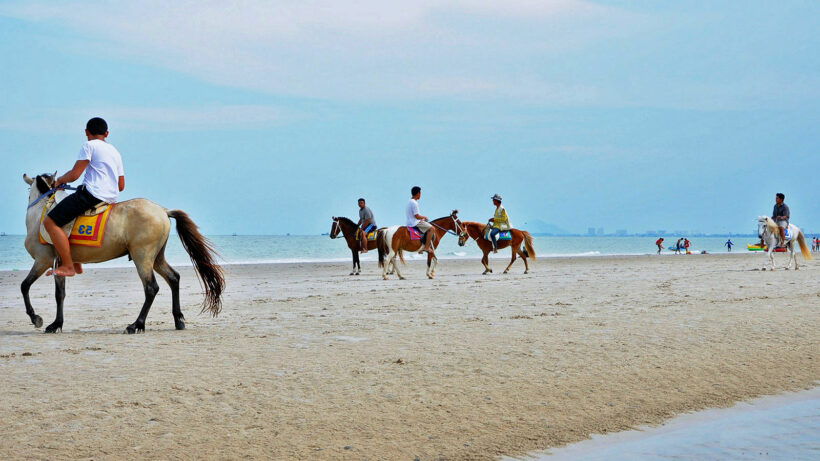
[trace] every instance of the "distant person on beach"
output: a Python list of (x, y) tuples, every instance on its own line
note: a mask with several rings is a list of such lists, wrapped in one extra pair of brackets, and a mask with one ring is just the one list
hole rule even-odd
[(366, 202), (364, 198), (359, 198), (358, 201), (360, 219), (357, 225), (358, 225), (360, 232), (361, 254), (367, 253), (367, 234), (377, 228), (373, 214), (370, 208), (366, 206)]
[(657, 245), (658, 249), (657, 254), (661, 254), (662, 248), (663, 250), (662, 244), (664, 240), (663, 238), (660, 238), (656, 240), (655, 244)]
[(772, 218), (777, 224), (780, 232), (780, 247), (785, 246), (785, 229), (789, 226), (790, 212), (789, 207), (784, 203), (785, 195), (781, 192), (776, 194), (775, 204), (773, 209)]
[(502, 205), (502, 197), (498, 194), (494, 194), (491, 199), (496, 208), (494, 215), (489, 221), (492, 226), (490, 233), (490, 237), (493, 245), (493, 253), (497, 253), (497, 237), (500, 232), (510, 230), (510, 223), (505, 209)]
[(684, 249), (686, 254), (691, 254), (689, 250), (690, 244), (689, 240), (685, 238), (683, 244)]
[[(420, 213), (418, 201), (420, 199), (421, 189), (418, 185), (411, 188), (411, 198), (406, 208), (406, 227), (417, 227), (422, 233), (426, 233), (432, 229), (432, 225), (428, 222), (428, 218)], [(432, 254), (432, 239), (429, 235), (426, 239), (426, 247), (422, 250)]]
[(728, 250), (728, 252), (731, 252), (732, 250), (733, 243), (730, 238), (724, 245), (725, 246), (727, 246)]
[[(105, 141), (109, 133), (106, 121), (96, 116), (87, 122), (85, 133), (87, 141), (82, 145), (73, 168), (55, 180), (55, 189), (75, 181), (84, 173), (83, 184), (72, 194), (68, 196), (55, 206), (43, 220), (43, 224), (52, 241), (60, 260), (60, 265), (52, 271), (57, 276), (70, 277), (83, 272), (81, 264), (73, 262), (68, 239), (62, 228), (80, 215), (102, 203), (114, 203), (124, 188), (124, 171), (121, 156), (115, 147)], [(52, 275), (50, 270), (46, 275)]]
[(682, 238), (679, 238), (676, 243), (675, 248), (675, 254), (680, 254)]

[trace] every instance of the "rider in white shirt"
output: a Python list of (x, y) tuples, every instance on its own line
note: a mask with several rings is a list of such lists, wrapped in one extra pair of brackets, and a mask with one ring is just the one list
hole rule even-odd
[(102, 118), (96, 117), (88, 121), (85, 132), (88, 141), (83, 144), (73, 168), (55, 180), (55, 187), (75, 181), (85, 172), (83, 183), (74, 194), (69, 195), (53, 208), (42, 222), (50, 237), (60, 260), (60, 265), (54, 271), (54, 275), (68, 277), (82, 273), (82, 266), (72, 260), (69, 242), (62, 228), (74, 219), (103, 202), (114, 203), (124, 187), (124, 172), (121, 156), (118, 150), (104, 140), (109, 135), (107, 123)]
[[(411, 190), (411, 198), (406, 209), (406, 227), (416, 227), (423, 233), (427, 233), (432, 229), (432, 225), (427, 221), (427, 217), (420, 214), (418, 203), (422, 189), (418, 186), (414, 186)], [(427, 236), (425, 249), (422, 251), (432, 252), (432, 245), (434, 236), (431, 234)]]

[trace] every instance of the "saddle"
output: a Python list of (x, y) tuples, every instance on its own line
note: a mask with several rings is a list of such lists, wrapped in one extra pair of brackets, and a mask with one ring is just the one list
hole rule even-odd
[[(68, 223), (62, 228), (69, 240), (70, 245), (75, 245), (91, 247), (97, 247), (101, 246), (105, 228), (111, 207), (111, 204), (102, 202)], [(53, 196), (48, 199), (40, 218), (39, 240), (41, 244), (48, 245), (53, 243), (43, 224), (43, 219), (47, 214), (58, 202)]]
[[(375, 241), (377, 237), (377, 229), (375, 229), (366, 234), (366, 239), (368, 241)], [(358, 241), (360, 238), (360, 232), (356, 232), (356, 240)]]
[[(507, 241), (511, 240), (511, 231), (500, 231), (496, 236), (497, 241)], [(486, 226), (483, 234), (485, 240), (492, 241), (491, 234), (493, 228), (489, 226)]]
[(408, 225), (407, 229), (410, 236), (410, 240), (420, 240), (423, 245), (426, 242), (427, 234), (426, 232), (421, 232), (416, 226), (410, 227)]

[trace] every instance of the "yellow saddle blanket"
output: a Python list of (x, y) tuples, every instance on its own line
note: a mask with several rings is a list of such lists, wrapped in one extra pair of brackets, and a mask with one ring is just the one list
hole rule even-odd
[[(377, 237), (377, 230), (373, 230), (367, 234), (367, 241), (375, 241)], [(356, 232), (356, 240), (359, 240), (360, 236), (360, 232)]]
[[(63, 227), (69, 239), (70, 245), (74, 245), (90, 247), (101, 247), (107, 221), (111, 208), (111, 204), (103, 204), (85, 213)], [(45, 216), (54, 204), (50, 203), (51, 206), (45, 206), (41, 215), (40, 224), (39, 240), (41, 244), (47, 245), (51, 244), (51, 240), (42, 223)]]

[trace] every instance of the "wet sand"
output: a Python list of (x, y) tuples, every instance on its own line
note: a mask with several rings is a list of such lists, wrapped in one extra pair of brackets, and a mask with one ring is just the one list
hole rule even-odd
[[(135, 319), (142, 301), (142, 289), (134, 269), (98, 269), (69, 280), (64, 333), (46, 336), (29, 324), (18, 289), (24, 272), (0, 272), (0, 459), (120, 458), (132, 455), (147, 459), (234, 458), (353, 459), (493, 459), (503, 455), (518, 456), (581, 440), (589, 436), (660, 423), (680, 413), (725, 406), (754, 397), (809, 388), (820, 378), (820, 332), (818, 266), (812, 261), (797, 271), (760, 272), (763, 255), (723, 255), (563, 258), (538, 260), (528, 276), (517, 262), (511, 273), (482, 276), (478, 261), (441, 261), (435, 281), (425, 280), (422, 264), (411, 262), (404, 271), (409, 280), (380, 281), (373, 263), (358, 277), (348, 277), (348, 263), (228, 266), (224, 313), (216, 319), (197, 314), (202, 295), (190, 268), (182, 268), (182, 302), (189, 329), (174, 331), (168, 289), (163, 283), (143, 335), (127, 336), (119, 333)], [(40, 280), (31, 291), (35, 307), (48, 325), (55, 313), (51, 280)], [(501, 260), (492, 261), (497, 272), (504, 268)]]

